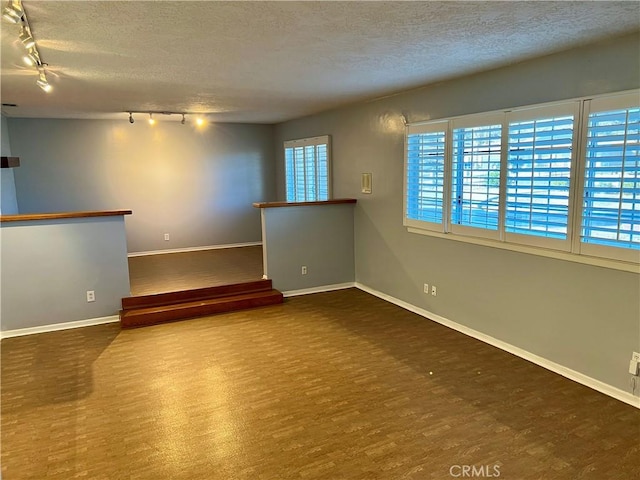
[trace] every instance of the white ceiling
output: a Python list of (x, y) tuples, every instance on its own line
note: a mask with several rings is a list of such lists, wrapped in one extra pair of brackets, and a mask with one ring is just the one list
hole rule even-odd
[(640, 28), (640, 2), (447, 2), (425, 1), (403, 2), (271, 2), (79, 1), (23, 1), (43, 61), (49, 64), (47, 77), (55, 89), (47, 95), (35, 85), (37, 71), (22, 64), (23, 47), (17, 38), (18, 27), (2, 21), (1, 93), (3, 103), (17, 103), (18, 107), (2, 107), (5, 115), (17, 117), (86, 118), (126, 118), (125, 110), (147, 110), (204, 112), (215, 121), (273, 123), (463, 75), (489, 69), (635, 31)]

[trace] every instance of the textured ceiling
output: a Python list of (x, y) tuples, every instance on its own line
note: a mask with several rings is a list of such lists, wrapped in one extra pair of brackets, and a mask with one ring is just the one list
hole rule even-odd
[(48, 77), (55, 90), (47, 95), (35, 85), (36, 72), (22, 64), (23, 48), (17, 38), (17, 26), (2, 22), (1, 92), (3, 101), (19, 105), (2, 109), (7, 116), (66, 118), (122, 118), (125, 110), (152, 110), (205, 112), (214, 121), (273, 123), (321, 111), (348, 103), (377, 97), (441, 80), (492, 68), (634, 31), (640, 27), (640, 3), (636, 2), (305, 2), (247, 2), (89, 1), (23, 1), (43, 61), (49, 64)]

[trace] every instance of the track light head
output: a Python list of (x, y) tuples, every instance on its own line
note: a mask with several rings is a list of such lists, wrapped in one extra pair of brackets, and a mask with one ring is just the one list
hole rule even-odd
[(196, 125), (200, 127), (204, 125), (205, 121), (202, 117), (198, 117), (196, 120)]
[(129, 112), (129, 123), (133, 124), (134, 123), (134, 119), (132, 113), (133, 112)]
[(19, 3), (15, 2), (11, 2), (8, 6), (4, 8), (3, 13), (3, 18), (4, 18), (11, 23), (16, 24), (21, 21), (24, 12), (21, 7)]
[(52, 89), (52, 88), (47, 79), (44, 71), (43, 69), (40, 73), (39, 78), (36, 82), (36, 83), (41, 89), (47, 93), (49, 93)]
[(38, 53), (36, 49), (34, 48), (30, 48), (28, 54), (23, 57), (25, 64), (38, 67), (42, 66), (42, 62), (41, 61)]
[(154, 125), (155, 123), (155, 119), (153, 119), (152, 113), (149, 113), (149, 123), (150, 125)]
[(28, 28), (26, 27), (22, 27), (19, 37), (21, 41), (27, 49), (32, 49), (35, 45), (35, 41)]
[(186, 121), (185, 119), (185, 115), (183, 112), (182, 117), (181, 124), (184, 125)]

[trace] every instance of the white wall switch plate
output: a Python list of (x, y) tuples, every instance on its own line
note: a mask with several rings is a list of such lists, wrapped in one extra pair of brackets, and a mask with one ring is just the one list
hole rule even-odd
[(631, 360), (629, 366), (629, 373), (632, 375), (637, 376), (638, 374), (639, 363), (637, 361), (633, 360)]
[(638, 352), (633, 352), (632, 356), (632, 360), (637, 361), (635, 362), (640, 362), (640, 353)]
[(87, 302), (95, 302), (95, 291), (88, 291), (87, 290), (86, 295)]
[(164, 239), (165, 241), (169, 241), (170, 239), (170, 235), (169, 233), (165, 233), (164, 235)]

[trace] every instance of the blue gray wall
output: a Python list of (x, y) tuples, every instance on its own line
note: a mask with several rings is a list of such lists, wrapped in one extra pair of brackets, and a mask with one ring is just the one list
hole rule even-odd
[[(404, 128), (399, 116), (404, 113), (411, 122), (546, 102), (640, 87), (640, 37), (633, 35), (467, 77), (440, 83), (417, 90), (280, 124), (275, 128), (279, 199), (284, 199), (284, 164), (282, 144), (285, 140), (328, 134), (332, 136), (334, 197), (358, 197), (355, 213), (355, 250), (356, 282), (540, 356), (626, 392), (630, 392), (628, 366), (632, 351), (640, 351), (640, 280), (637, 274), (408, 233), (403, 226), (403, 162)], [(359, 194), (361, 172), (373, 173), (373, 194)], [(438, 297), (423, 294), (423, 283), (438, 285)]]
[[(3, 222), (0, 226), (2, 239), (0, 279), (1, 283), (0, 328), (3, 332), (117, 315), (121, 307), (121, 298), (130, 295), (124, 221), (122, 216), (73, 219), (47, 220), (20, 222)], [(87, 302), (85, 293), (89, 290), (95, 291), (95, 302)]]
[[(263, 251), (266, 276), (273, 281), (274, 288), (284, 291), (289, 291), (355, 282), (354, 263), (354, 204), (333, 204), (328, 205), (300, 206), (262, 209), (263, 223)], [(302, 274), (302, 266), (307, 267), (307, 274)]]
[[(126, 218), (127, 237), (129, 252), (136, 252), (261, 241), (260, 213), (252, 207), (252, 202), (275, 200), (275, 173), (273, 159), (273, 127), (266, 125), (228, 124), (213, 124), (202, 130), (176, 122), (160, 121), (152, 127), (142, 119), (131, 125), (124, 114), (122, 121), (90, 120), (31, 119), (8, 118), (10, 140), (13, 154), (21, 157), (21, 165), (15, 172), (15, 182), (20, 213), (91, 210), (132, 209), (134, 214)], [(164, 241), (164, 233), (170, 233), (170, 241)]]

